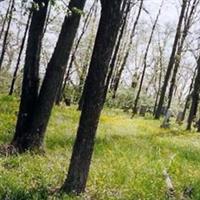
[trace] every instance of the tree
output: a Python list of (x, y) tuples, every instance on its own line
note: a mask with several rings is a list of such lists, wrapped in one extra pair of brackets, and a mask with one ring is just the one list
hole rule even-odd
[(19, 110), (16, 127), (14, 137), (11, 143), (16, 149), (20, 152), (24, 151), (27, 147), (27, 142), (23, 139), (25, 138), (30, 125), (32, 121), (33, 112), (34, 112), (38, 95), (39, 83), (39, 67), (41, 47), (44, 27), (47, 11), (49, 0), (43, 0), (43, 2), (38, 0), (33, 1), (39, 5), (39, 10), (33, 9), (31, 21), (28, 38), (26, 53), (24, 68), (23, 80), (22, 85), (22, 91), (20, 105)]
[(191, 128), (192, 122), (196, 115), (198, 107), (199, 102), (200, 88), (200, 55), (199, 58), (197, 62), (197, 73), (194, 84), (194, 88), (192, 94), (192, 102), (188, 118), (187, 130), (191, 130)]
[(188, 94), (185, 101), (184, 110), (183, 108), (182, 122), (185, 118), (186, 113), (188, 106), (189, 108), (189, 104), (191, 97), (191, 95), (194, 83), (196, 76), (197, 67), (196, 69), (195, 67), (195, 71), (194, 71), (192, 79), (190, 85)]
[(125, 53), (125, 56), (124, 56), (122, 64), (115, 77), (114, 77), (112, 82), (114, 82), (110, 85), (112, 85), (112, 91), (113, 93), (112, 98), (114, 99), (116, 96), (117, 91), (121, 77), (123, 71), (126, 65), (128, 57), (129, 57), (129, 55), (133, 42), (133, 38), (134, 38), (137, 25), (138, 25), (139, 19), (140, 18), (143, 6), (144, 0), (141, 0), (140, 3), (137, 15), (135, 21), (133, 25), (133, 29), (132, 27), (130, 38), (129, 37), (130, 42), (128, 46), (128, 48)]
[(162, 87), (159, 101), (155, 115), (155, 119), (159, 119), (161, 114), (162, 107), (164, 102), (165, 95), (167, 88), (171, 73), (173, 69), (173, 66), (175, 61), (175, 57), (177, 49), (177, 46), (180, 39), (181, 34), (181, 30), (182, 24), (184, 18), (185, 12), (187, 5), (188, 1), (187, 0), (183, 0), (182, 3), (181, 13), (180, 14), (178, 23), (175, 36), (173, 45), (169, 61), (166, 74), (165, 75), (164, 82)]
[(143, 63), (143, 69), (141, 79), (139, 85), (138, 92), (137, 92), (133, 107), (132, 116), (133, 117), (137, 112), (138, 100), (139, 102), (140, 95), (142, 88), (143, 83), (146, 71), (147, 65), (147, 60), (148, 54), (152, 39), (153, 39), (153, 35), (156, 28), (157, 23), (160, 15), (161, 13), (161, 11), (163, 4), (164, 1), (162, 1), (157, 15), (151, 31), (150, 37), (148, 42), (147, 45), (144, 56)]
[(173, 95), (176, 81), (176, 78), (180, 65), (181, 58), (184, 44), (186, 38), (190, 29), (193, 17), (193, 16), (195, 13), (196, 8), (199, 2), (198, 0), (194, 0), (191, 7), (190, 11), (189, 13), (190, 4), (188, 4), (187, 8), (186, 13), (188, 13), (188, 17), (186, 14), (185, 18), (185, 22), (182, 35), (180, 42), (180, 44), (178, 46), (177, 52), (175, 60), (174, 68), (173, 73), (171, 80), (170, 89), (169, 88), (168, 102), (167, 109), (169, 109), (171, 105)]
[(8, 18), (7, 28), (6, 28), (4, 37), (2, 47), (0, 58), (0, 70), (1, 70), (5, 54), (7, 45), (7, 40), (9, 35), (10, 27), (12, 19), (13, 12), (14, 10), (15, 0), (12, 0), (10, 9), (9, 11)]
[(3, 21), (2, 26), (0, 33), (0, 40), (2, 36), (3, 35), (6, 23), (8, 19), (11, 7), (13, 0), (9, 0), (9, 4), (7, 9), (5, 17)]
[(85, 0), (71, 0), (68, 7), (70, 12), (65, 17), (57, 43), (51, 58), (49, 62), (47, 67), (45, 76), (41, 86), (40, 93), (36, 99), (34, 107), (34, 111), (31, 116), (31, 121), (29, 124), (28, 130), (23, 134), (21, 142), (22, 147), (23, 151), (30, 150), (43, 151), (43, 145), (44, 137), (46, 129), (55, 100), (58, 88), (61, 80), (63, 80), (64, 75), (66, 68), (67, 63), (73, 43), (79, 24), (80, 18), (81, 18), (81, 14), (85, 4)]
[(104, 101), (106, 100), (106, 96), (109, 88), (111, 77), (112, 77), (115, 66), (115, 65), (117, 58), (118, 52), (119, 54), (120, 45), (122, 41), (123, 36), (126, 28), (126, 26), (128, 19), (128, 15), (131, 9), (131, 0), (130, 2), (129, 0), (128, 5), (126, 5), (125, 15), (124, 16), (120, 31), (119, 30), (119, 35), (116, 43), (113, 55), (110, 63), (110, 67), (108, 68), (110, 68), (106, 82), (105, 94)]
[(76, 43), (72, 53), (71, 52), (71, 57), (68, 62), (68, 65), (64, 81), (64, 84), (62, 80), (61, 83), (60, 83), (56, 98), (56, 104), (59, 105), (62, 98), (62, 96), (64, 93), (64, 91), (68, 81), (69, 81), (70, 74), (73, 66), (73, 64), (76, 58), (76, 54), (79, 47), (81, 41), (89, 25), (94, 8), (98, 5), (97, 4), (96, 0), (95, 0), (90, 9), (88, 13), (84, 22), (83, 29), (82, 27), (81, 33)]
[(23, 51), (27, 35), (29, 26), (30, 25), (31, 15), (32, 17), (32, 12), (29, 13), (31, 14), (29, 14), (25, 29), (24, 34), (21, 45), (17, 60), (17, 63), (14, 71), (12, 80), (9, 92), (9, 95), (12, 95), (13, 94), (15, 82), (17, 78), (17, 74), (18, 72), (21, 59), (21, 58)]
[(85, 93), (85, 97), (83, 105), (76, 138), (74, 145), (68, 173), (67, 177), (62, 188), (63, 191), (69, 193), (74, 193), (79, 194), (85, 190), (92, 155), (94, 147), (94, 143), (97, 127), (99, 122), (99, 118), (102, 110), (104, 101), (105, 83), (106, 78), (109, 68), (109, 63), (111, 59), (114, 47), (121, 22), (123, 14), (123, 10), (121, 10), (121, 5), (123, 0), (101, 0), (101, 4), (102, 6), (100, 22), (96, 39), (92, 57), (90, 65), (89, 70), (84, 88)]

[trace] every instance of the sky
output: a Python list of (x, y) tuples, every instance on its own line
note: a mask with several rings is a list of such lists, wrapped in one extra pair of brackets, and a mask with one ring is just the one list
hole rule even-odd
[[(164, 3), (160, 18), (160, 23), (173, 23), (177, 21), (178, 11), (178, 6), (180, 9), (180, 4), (178, 0), (164, 0)], [(155, 18), (155, 17), (157, 14), (159, 8), (161, 4), (162, 0), (145, 0), (145, 8), (149, 11), (151, 16)], [(145, 17), (144, 14), (143, 17)]]

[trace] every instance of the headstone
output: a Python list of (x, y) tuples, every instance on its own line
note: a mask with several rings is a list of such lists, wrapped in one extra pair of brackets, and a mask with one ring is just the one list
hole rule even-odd
[(147, 109), (147, 106), (141, 106), (140, 108), (139, 115), (144, 117), (146, 113)]
[(177, 116), (176, 119), (176, 124), (177, 122), (180, 126), (182, 124), (183, 118), (183, 112), (181, 111), (179, 111)]
[(128, 105), (124, 105), (126, 106), (123, 106), (122, 110), (123, 108), (123, 112), (128, 112), (130, 108)]
[(153, 109), (155, 109), (151, 106), (148, 106), (146, 112), (146, 113), (153, 114)]
[(165, 106), (164, 105), (161, 109), (161, 115), (165, 116), (167, 112), (167, 107)]
[(162, 124), (161, 127), (162, 128), (169, 128), (170, 126), (170, 117), (172, 116), (172, 112), (169, 110), (167, 111)]
[(136, 108), (133, 107), (132, 110), (133, 115), (138, 114), (139, 107), (138, 109), (138, 107)]
[(69, 98), (65, 98), (64, 101), (66, 106), (70, 106), (71, 104), (71, 99)]

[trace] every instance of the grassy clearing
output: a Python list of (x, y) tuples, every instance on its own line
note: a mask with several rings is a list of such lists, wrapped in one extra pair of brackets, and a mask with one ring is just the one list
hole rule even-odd
[[(46, 141), (46, 155), (42, 156), (26, 154), (18, 156), (0, 158), (0, 199), (20, 200), (57, 199), (76, 199), (113, 200), (117, 199), (124, 200), (165, 200), (165, 184), (162, 173), (164, 168), (168, 169), (173, 181), (178, 195), (182, 191), (185, 186), (191, 185), (194, 189), (193, 199), (200, 200), (200, 136), (195, 133), (190, 133), (186, 132), (175, 125), (169, 130), (164, 130), (159, 128), (161, 122), (146, 118), (136, 118), (132, 120), (125, 114), (118, 110), (109, 110), (105, 109), (102, 115), (97, 137), (95, 149), (86, 194), (78, 198), (66, 196), (58, 196), (49, 194), (50, 189), (60, 186), (63, 182), (69, 161), (78, 121), (79, 114), (74, 107), (68, 108), (61, 106), (54, 109), (47, 132)], [(9, 142), (13, 134), (16, 117), (16, 113), (18, 106), (18, 102), (17, 98), (0, 96), (0, 144)]]

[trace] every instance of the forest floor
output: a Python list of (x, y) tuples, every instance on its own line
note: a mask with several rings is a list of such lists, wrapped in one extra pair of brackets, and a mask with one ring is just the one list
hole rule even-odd
[[(200, 135), (184, 131), (184, 127), (180, 127), (174, 123), (170, 129), (165, 130), (160, 128), (160, 121), (154, 121), (151, 117), (130, 119), (130, 116), (119, 110), (115, 110), (105, 109), (102, 115), (97, 135), (95, 150), (92, 162), (86, 193), (82, 196), (78, 198), (66, 196), (53, 195), (49, 192), (62, 184), (66, 174), (78, 122), (79, 114), (74, 106), (68, 108), (64, 106), (54, 108), (46, 136), (46, 154), (42, 156), (28, 153), (22, 155), (0, 158), (0, 199), (16, 200), (65, 199), (74, 199), (113, 200), (117, 199), (124, 200), (162, 200), (166, 199), (166, 185), (162, 170), (166, 169), (170, 175), (178, 198), (185, 187), (189, 187), (193, 188), (193, 199), (200, 200)], [(14, 97), (0, 96), (0, 144), (9, 143), (13, 135), (19, 101)]]

